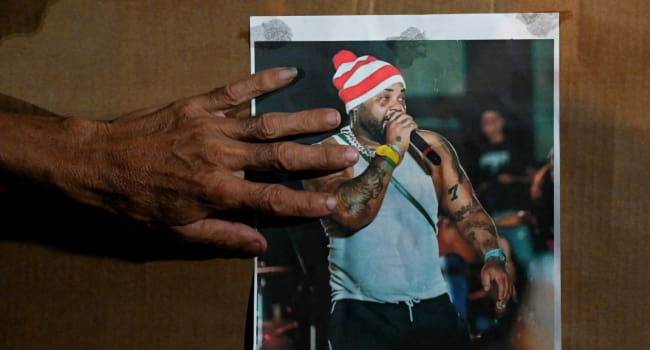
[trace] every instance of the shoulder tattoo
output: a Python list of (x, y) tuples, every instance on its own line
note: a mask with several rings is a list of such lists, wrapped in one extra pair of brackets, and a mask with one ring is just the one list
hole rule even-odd
[(461, 184), (465, 181), (466, 177), (465, 173), (460, 164), (459, 159), (455, 150), (449, 141), (445, 138), (441, 136), (440, 138), (444, 146), (447, 153), (451, 156), (453, 168), (458, 178), (458, 183)]

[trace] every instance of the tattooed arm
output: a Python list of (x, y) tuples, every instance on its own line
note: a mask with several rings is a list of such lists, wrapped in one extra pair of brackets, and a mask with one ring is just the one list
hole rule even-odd
[[(472, 186), (461, 165), (454, 149), (450, 142), (440, 135), (432, 132), (420, 131), (420, 133), (425, 139), (440, 156), (442, 160), (437, 177), (437, 186), (442, 186), (442, 192), (439, 201), (442, 209), (448, 213), (457, 226), (461, 234), (473, 247), (481, 258), (490, 250), (499, 248), (497, 231), (493, 220), (486, 212), (475, 196)], [(511, 297), (512, 285), (504, 265), (496, 256), (486, 262), (481, 273), (484, 290), (489, 291), (492, 281), (498, 285), (499, 301), (506, 302)]]
[[(383, 201), (389, 181), (393, 171), (393, 167), (379, 157), (375, 157), (365, 171), (355, 178), (352, 167), (336, 173), (321, 177), (302, 181), (305, 189), (333, 193), (337, 198), (337, 206), (331, 215), (322, 218), (326, 231), (330, 236), (341, 237), (349, 236), (370, 223), (376, 216)], [(333, 139), (328, 139), (323, 143), (336, 144)]]

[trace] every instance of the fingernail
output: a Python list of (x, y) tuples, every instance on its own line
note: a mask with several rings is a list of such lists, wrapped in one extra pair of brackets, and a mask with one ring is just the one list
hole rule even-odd
[(326, 203), (327, 208), (331, 211), (334, 210), (337, 204), (337, 201), (335, 197), (333, 196), (328, 196)]
[(336, 112), (328, 112), (328, 113), (326, 116), (326, 121), (329, 125), (333, 126), (337, 126), (340, 122), (339, 114)]
[(346, 147), (345, 154), (345, 156), (346, 160), (350, 162), (350, 163), (355, 162), (358, 160), (359, 153), (358, 152), (355, 148), (350, 147)]
[(298, 75), (298, 71), (296, 67), (288, 67), (279, 72), (279, 77), (282, 79), (288, 80), (293, 79)]

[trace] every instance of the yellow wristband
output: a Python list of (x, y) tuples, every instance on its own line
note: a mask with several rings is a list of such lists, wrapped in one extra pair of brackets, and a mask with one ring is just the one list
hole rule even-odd
[(401, 159), (399, 153), (397, 153), (394, 149), (387, 145), (382, 145), (378, 147), (377, 148), (375, 152), (378, 155), (388, 159), (393, 163), (396, 165), (400, 163)]

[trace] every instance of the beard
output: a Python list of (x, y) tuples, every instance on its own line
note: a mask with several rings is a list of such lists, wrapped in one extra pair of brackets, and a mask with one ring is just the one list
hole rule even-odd
[(382, 121), (377, 120), (367, 113), (366, 108), (362, 105), (357, 112), (358, 125), (362, 129), (375, 141), (382, 144), (385, 140), (385, 132)]

